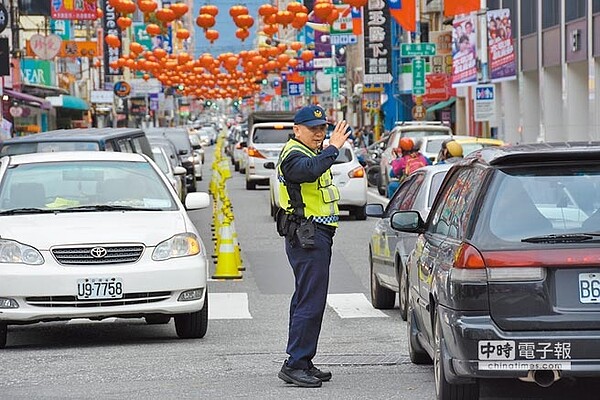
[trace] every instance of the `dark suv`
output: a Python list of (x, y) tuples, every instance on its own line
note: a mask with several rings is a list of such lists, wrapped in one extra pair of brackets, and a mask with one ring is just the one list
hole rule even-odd
[(425, 223), (416, 211), (401, 211), (392, 215), (392, 226), (400, 231), (420, 233), (415, 248), (408, 260), (409, 277), (408, 328), (410, 358), (415, 363), (434, 362), (437, 399), (476, 399), (479, 395), (479, 380), (485, 378), (519, 378), (545, 387), (564, 377), (600, 377), (600, 143), (548, 143), (484, 149), (470, 155), (450, 169), (443, 183)]

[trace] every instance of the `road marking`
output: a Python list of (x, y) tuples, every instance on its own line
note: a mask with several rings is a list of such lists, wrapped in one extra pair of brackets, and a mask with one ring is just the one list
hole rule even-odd
[(249, 311), (248, 302), (248, 297), (247, 293), (209, 293), (209, 319), (253, 319)]
[(389, 317), (380, 310), (374, 309), (363, 293), (352, 293), (350, 294), (329, 294), (327, 297), (327, 304), (342, 318), (374, 318)]

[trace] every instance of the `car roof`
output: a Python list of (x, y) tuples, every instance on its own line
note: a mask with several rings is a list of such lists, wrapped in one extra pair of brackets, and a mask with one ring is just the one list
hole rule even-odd
[(459, 136), (454, 136), (453, 139), (459, 143), (479, 143), (492, 145), (501, 146), (505, 144), (503, 140), (490, 138), (473, 137), (465, 136), (467, 137)]
[(535, 143), (514, 145), (485, 147), (470, 154), (465, 158), (464, 162), (473, 162), (474, 159), (484, 164), (492, 166), (499, 166), (551, 162), (596, 161), (600, 160), (600, 142), (546, 142), (542, 143)]
[(61, 141), (85, 141), (101, 139), (109, 139), (117, 137), (128, 136), (135, 134), (143, 134), (144, 132), (138, 128), (114, 128), (89, 128), (67, 129), (56, 130), (44, 132), (26, 136), (10, 138), (4, 141), (5, 144), (28, 142)]
[(138, 162), (147, 162), (147, 158), (141, 154), (135, 153), (113, 152), (107, 152), (73, 151), (75, 152), (68, 151), (60, 152), (52, 152), (32, 153), (8, 156), (2, 158), (2, 160), (9, 159), (10, 165), (15, 165), (36, 163), (49, 162), (72, 161), (115, 161)]
[(437, 172), (442, 171), (448, 170), (454, 165), (451, 163), (443, 163), (445, 164), (440, 164), (428, 165), (420, 168), (415, 171), (422, 171), (426, 173), (427, 174), (433, 174)]

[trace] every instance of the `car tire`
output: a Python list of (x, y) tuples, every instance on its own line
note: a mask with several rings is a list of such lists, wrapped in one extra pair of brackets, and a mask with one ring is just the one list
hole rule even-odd
[(399, 283), (398, 281), (399, 291), (399, 305), (400, 315), (403, 321), (407, 321), (408, 296), (409, 285), (408, 278), (408, 274), (404, 265), (399, 261), (398, 273)]
[(0, 349), (4, 349), (6, 347), (7, 339), (8, 328), (6, 323), (0, 323)]
[(438, 315), (434, 318), (435, 324), (434, 329), (434, 380), (436, 392), (436, 398), (439, 400), (474, 400), (479, 399), (479, 387), (478, 383), (470, 384), (450, 384), (445, 377), (445, 369), (444, 365), (445, 349), (443, 334), (441, 327), (441, 322)]
[(249, 190), (255, 190), (256, 188), (256, 182), (252, 181), (246, 180), (246, 189)]
[(153, 315), (149, 315), (144, 317), (145, 320), (148, 325), (158, 325), (167, 324), (171, 321), (171, 316), (169, 315), (157, 314)]
[(245, 174), (246, 169), (241, 167), (241, 165), (238, 170), (241, 174)]
[(416, 323), (414, 314), (414, 310), (412, 306), (411, 300), (409, 297), (408, 301), (407, 312), (407, 330), (409, 354), (409, 357), (412, 363), (418, 365), (431, 364), (433, 361), (428, 354), (418, 342), (418, 335), (419, 331)]
[(239, 171), (240, 167), (239, 162), (235, 162), (233, 163), (234, 165), (234, 169), (235, 171)]
[(271, 199), (270, 206), (270, 216), (273, 217), (274, 220), (276, 215), (277, 209), (277, 208)]
[(206, 293), (205, 298), (204, 305), (202, 309), (196, 312), (184, 314), (175, 315), (175, 322), (176, 332), (179, 338), (185, 339), (198, 338), (203, 338), (207, 332), (208, 324), (208, 293)]
[(353, 208), (353, 216), (354, 214), (356, 220), (365, 220), (367, 219), (366, 210), (366, 206), (358, 206)]
[(393, 309), (395, 302), (395, 297), (396, 293), (392, 290), (382, 287), (379, 283), (373, 269), (372, 253), (369, 251), (370, 276), (371, 286), (371, 302), (373, 307), (377, 309)]

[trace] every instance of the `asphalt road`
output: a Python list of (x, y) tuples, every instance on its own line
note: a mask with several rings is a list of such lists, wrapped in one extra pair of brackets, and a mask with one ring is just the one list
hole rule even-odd
[[(302, 389), (287, 385), (276, 377), (285, 355), (289, 301), (293, 288), (293, 277), (285, 256), (282, 239), (276, 234), (273, 221), (269, 215), (268, 188), (259, 186), (257, 191), (246, 191), (243, 176), (232, 171), (233, 177), (226, 184), (233, 207), (236, 231), (240, 242), (245, 269), (242, 280), (209, 282), (210, 318), (207, 336), (199, 340), (181, 340), (176, 337), (174, 324), (149, 326), (141, 319), (94, 322), (88, 320), (10, 327), (8, 347), (0, 352), (0, 399), (177, 399), (181, 398), (226, 399), (242, 398), (265, 399), (434, 399), (432, 366), (413, 366), (408, 359), (405, 323), (401, 321), (398, 310), (378, 311), (370, 307), (367, 242), (376, 220), (356, 221), (349, 217), (343, 217), (335, 237), (330, 290), (316, 364), (333, 372), (333, 379), (318, 389)], [(482, 384), (482, 399), (529, 399), (598, 398), (598, 383), (560, 381), (548, 390), (513, 380)], [(201, 232), (208, 252), (212, 253), (210, 209), (191, 212), (191, 217)], [(208, 187), (213, 147), (209, 147), (204, 168), (205, 178), (200, 184), (204, 191)], [(375, 194), (369, 201), (379, 201)]]

